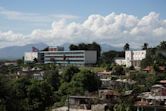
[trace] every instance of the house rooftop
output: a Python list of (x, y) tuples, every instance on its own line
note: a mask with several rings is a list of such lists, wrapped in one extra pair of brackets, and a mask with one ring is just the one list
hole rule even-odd
[(166, 88), (164, 86), (159, 84), (156, 84), (151, 87), (153, 88)]
[(166, 84), (166, 80), (160, 80), (161, 85), (162, 84)]

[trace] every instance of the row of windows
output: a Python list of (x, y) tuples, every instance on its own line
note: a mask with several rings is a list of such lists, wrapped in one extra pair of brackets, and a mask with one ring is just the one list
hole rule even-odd
[[(132, 55), (144, 55), (146, 53), (144, 52), (131, 52)], [(127, 55), (130, 55), (130, 53), (127, 53)]]
[(49, 53), (45, 53), (48, 54), (84, 54), (84, 52), (47, 52)]
[[(53, 58), (84, 58), (84, 56), (53, 56)], [(46, 56), (44, 57), (48, 57), (50, 56)]]
[(60, 61), (63, 62), (84, 62), (84, 60), (55, 60), (51, 59), (46, 61), (58, 62)]

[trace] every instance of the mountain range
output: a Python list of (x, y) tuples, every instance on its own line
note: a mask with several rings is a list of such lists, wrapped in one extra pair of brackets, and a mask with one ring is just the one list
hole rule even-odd
[[(22, 46), (13, 46), (2, 48), (0, 48), (0, 59), (7, 59), (12, 60), (22, 58), (24, 56), (24, 52), (32, 51), (32, 47), (35, 47), (41, 50), (49, 45), (42, 43), (38, 43), (36, 44), (30, 44)], [(123, 49), (119, 47), (114, 47), (110, 45), (106, 44), (100, 44), (102, 49), (102, 52), (105, 52), (111, 50), (121, 51)], [(70, 43), (66, 43), (60, 46), (63, 46), (65, 50), (69, 50)]]

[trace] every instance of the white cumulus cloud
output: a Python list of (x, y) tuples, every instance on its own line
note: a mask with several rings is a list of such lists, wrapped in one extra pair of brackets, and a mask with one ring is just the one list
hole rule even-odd
[(37, 29), (33, 30), (31, 34), (27, 35), (20, 34), (12, 32), (13, 31), (5, 32), (0, 32), (0, 47), (2, 47), (12, 45), (19, 45), (23, 44), (32, 43), (43, 42), (48, 44), (49, 45), (60, 45), (67, 42), (69, 43), (90, 42), (95, 41), (101, 43), (106, 43), (110, 45), (117, 46), (123, 46), (127, 41), (133, 48), (141, 47), (141, 45), (145, 42), (149, 43), (149, 45), (153, 46), (158, 44), (161, 41), (166, 40), (166, 20), (160, 18), (159, 14), (154, 12), (150, 12), (148, 15), (144, 16), (141, 18), (139, 18), (133, 15), (130, 15), (123, 13), (120, 14), (112, 13), (106, 16), (98, 15), (90, 15), (87, 19), (82, 22), (66, 22), (65, 18), (58, 21), (55, 21), (51, 24), (50, 29), (45, 30), (41, 29)]

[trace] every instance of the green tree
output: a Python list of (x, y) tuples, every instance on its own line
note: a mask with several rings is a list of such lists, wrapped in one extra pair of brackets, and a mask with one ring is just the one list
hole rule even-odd
[(113, 51), (111, 50), (107, 52), (103, 52), (101, 56), (101, 63), (104, 63), (109, 64), (113, 63), (115, 58), (118, 57), (124, 57), (124, 55), (125, 57), (124, 52), (120, 51), (119, 52), (117, 51)]
[(38, 59), (36, 58), (34, 58), (33, 61), (34, 63), (38, 63)]
[(24, 64), (24, 60), (22, 59), (18, 59), (17, 62), (18, 65), (23, 65)]
[(95, 73), (88, 70), (83, 70), (74, 76), (72, 81), (75, 81), (79, 83), (81, 87), (82, 84), (82, 87), (86, 90), (90, 92), (96, 91), (100, 88), (101, 84), (101, 82), (99, 78)]
[(158, 46), (159, 49), (166, 49), (166, 41), (164, 41), (160, 42), (160, 44)]
[(127, 43), (126, 43), (123, 48), (125, 50), (123, 51), (128, 50), (130, 49), (130, 45)]
[(78, 50), (78, 49), (77, 45), (71, 44), (69, 47), (70, 50)]
[(125, 71), (123, 67), (124, 66), (116, 65), (118, 66), (114, 66), (112, 74), (115, 75), (119, 75), (117, 76), (124, 75), (125, 75)]
[(62, 74), (62, 82), (70, 82), (72, 78), (75, 74), (79, 72), (79, 71), (78, 67), (74, 66), (68, 66), (64, 71)]
[(6, 104), (7, 108), (6, 106), (7, 111), (27, 111), (29, 107), (28, 106), (27, 91), (28, 84), (29, 85), (31, 84), (29, 80), (29, 79), (22, 77), (24, 78), (20, 78), (16, 80), (13, 80), (13, 81), (11, 80), (9, 81), (12, 81), (11, 84), (10, 96), (8, 99), (7, 103)]
[(96, 50), (97, 52), (97, 59), (98, 61), (101, 55), (101, 48), (99, 44), (95, 42), (94, 42), (90, 44), (81, 43), (77, 45), (71, 44), (69, 47), (70, 50)]
[(51, 86), (55, 89), (53, 90), (57, 91), (60, 85), (60, 76), (58, 70), (53, 70), (45, 72), (45, 77), (49, 84), (51, 84)]
[(32, 80), (32, 84), (28, 86), (27, 93), (28, 100), (29, 106), (29, 110), (32, 111), (44, 111), (46, 107), (47, 107), (53, 104), (53, 99), (54, 101), (53, 94), (53, 89), (50, 84), (49, 84), (45, 81), (38, 81), (34, 80), (33, 82)]
[(7, 104), (8, 99), (10, 99), (10, 93), (11, 89), (10, 91), (10, 85), (8, 84), (9, 82), (9, 80), (5, 77), (2, 75), (0, 75), (0, 111), (6, 111), (7, 106), (6, 102)]
[(146, 50), (148, 47), (148, 43), (144, 43), (144, 45), (142, 47), (143, 50)]
[(147, 67), (148, 66), (150, 66), (154, 64), (154, 60), (151, 56), (147, 56), (146, 58), (141, 61), (141, 68), (143, 69)]

